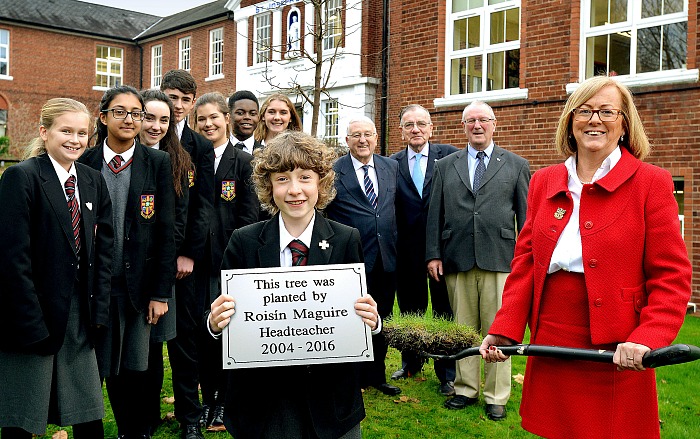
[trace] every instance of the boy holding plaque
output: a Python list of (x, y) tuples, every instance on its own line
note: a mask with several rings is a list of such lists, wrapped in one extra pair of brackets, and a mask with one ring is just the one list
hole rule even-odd
[[(324, 218), (316, 209), (323, 209), (335, 196), (332, 162), (333, 154), (322, 142), (302, 132), (288, 131), (277, 136), (263, 149), (255, 151), (252, 176), (261, 205), (273, 215), (271, 219), (241, 228), (233, 232), (223, 257), (222, 270), (297, 265), (341, 264), (362, 262), (361, 240), (357, 230)], [(356, 362), (318, 365), (228, 370), (228, 388), (226, 396), (224, 422), (228, 431), (237, 438), (361, 438), (360, 422), (365, 416)], [(231, 296), (222, 293), (212, 304), (207, 320), (209, 331), (217, 338), (235, 311), (235, 303)], [(381, 328), (375, 302), (369, 295), (356, 300), (355, 311), (375, 333)]]

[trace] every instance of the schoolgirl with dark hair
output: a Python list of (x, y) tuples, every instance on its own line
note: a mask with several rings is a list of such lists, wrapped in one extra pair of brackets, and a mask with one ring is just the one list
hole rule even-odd
[(123, 85), (107, 90), (101, 101), (95, 146), (81, 157), (80, 161), (101, 172), (106, 181), (112, 201), (115, 233), (110, 312), (106, 334), (98, 347), (98, 357), (101, 375), (105, 377), (108, 393), (119, 432), (125, 439), (149, 437), (148, 423), (138, 403), (141, 397), (138, 373), (147, 370), (151, 328), (168, 309), (167, 300), (172, 297), (172, 287), (175, 277), (175, 194), (169, 154), (145, 146), (137, 140), (145, 114), (143, 99), (135, 88)]

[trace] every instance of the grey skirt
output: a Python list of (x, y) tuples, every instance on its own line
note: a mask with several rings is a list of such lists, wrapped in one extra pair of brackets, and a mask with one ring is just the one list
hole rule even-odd
[(130, 301), (126, 287), (126, 283), (124, 277), (112, 277), (112, 293), (110, 306), (109, 323), (106, 331), (102, 335), (102, 339), (98, 341), (96, 348), (99, 370), (102, 378), (118, 375), (121, 368), (137, 371), (145, 371), (148, 366), (148, 359), (151, 325), (147, 323), (147, 314), (135, 310)]
[(81, 319), (79, 298), (77, 293), (72, 296), (64, 343), (56, 355), (43, 355), (0, 351), (0, 427), (17, 427), (37, 435), (43, 435), (48, 424), (67, 426), (102, 419), (104, 415), (103, 394), (96, 358), (95, 351), (90, 344), (86, 325)]

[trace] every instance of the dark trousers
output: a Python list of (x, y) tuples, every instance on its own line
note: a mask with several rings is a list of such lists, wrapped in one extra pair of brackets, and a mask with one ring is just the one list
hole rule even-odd
[[(377, 303), (379, 316), (384, 320), (391, 316), (392, 312), (396, 288), (396, 272), (385, 272), (382, 261), (380, 256), (378, 255), (371, 273), (366, 273), (368, 291)], [(362, 371), (360, 381), (363, 388), (380, 385), (386, 383), (385, 360), (388, 348), (384, 335), (382, 332), (372, 337), (373, 347), (374, 361), (362, 363)]]
[[(402, 274), (397, 278), (397, 295), (398, 305), (401, 313), (409, 313), (423, 315), (427, 312), (429, 296), (432, 306), (433, 316), (453, 320), (452, 310), (449, 301), (445, 281), (438, 282), (426, 276), (426, 265), (421, 258), (409, 260), (405, 258), (398, 261), (398, 272)], [(435, 360), (434, 366), (436, 375), (440, 382), (455, 381), (455, 362)], [(420, 372), (425, 361), (418, 353), (403, 351), (402, 356), (402, 368), (413, 374)]]
[(126, 369), (122, 367), (119, 373), (106, 378), (105, 383), (115, 420), (118, 426), (119, 434), (129, 435), (142, 435), (149, 434), (150, 426), (143, 410), (143, 402), (141, 385), (145, 372)]
[(150, 343), (148, 369), (143, 374), (143, 378), (141, 387), (143, 392), (142, 403), (142, 407), (144, 415), (148, 422), (149, 426), (153, 429), (159, 425), (161, 420), (161, 393), (163, 385), (164, 375), (164, 362), (162, 353), (163, 347), (163, 342)]
[(175, 282), (175, 293), (177, 304), (176, 312), (177, 336), (173, 339), (167, 342), (169, 358), (172, 371), (172, 379), (175, 402), (175, 416), (180, 423), (185, 425), (198, 423), (202, 409), (199, 399), (199, 375), (197, 339), (203, 316), (203, 298), (198, 297), (195, 285), (195, 275), (192, 274)]

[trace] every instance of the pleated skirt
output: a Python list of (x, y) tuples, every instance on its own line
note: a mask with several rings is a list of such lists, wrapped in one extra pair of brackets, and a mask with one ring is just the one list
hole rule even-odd
[[(655, 376), (654, 371), (617, 371), (615, 365), (585, 361), (562, 360), (539, 357), (528, 357), (520, 411), (523, 429), (547, 438), (627, 438), (642, 439), (659, 437), (659, 423)], [(531, 343), (536, 344), (610, 350), (615, 350), (616, 345), (592, 345), (591, 340), (588, 298), (583, 274), (559, 271), (547, 276), (539, 316), (537, 334)]]
[(79, 296), (76, 289), (72, 297), (64, 343), (56, 355), (43, 355), (0, 351), (0, 427), (17, 427), (38, 435), (44, 434), (48, 423), (63, 426), (73, 425), (104, 418), (104, 410), (102, 389), (95, 352), (90, 343), (86, 323), (81, 317)]

